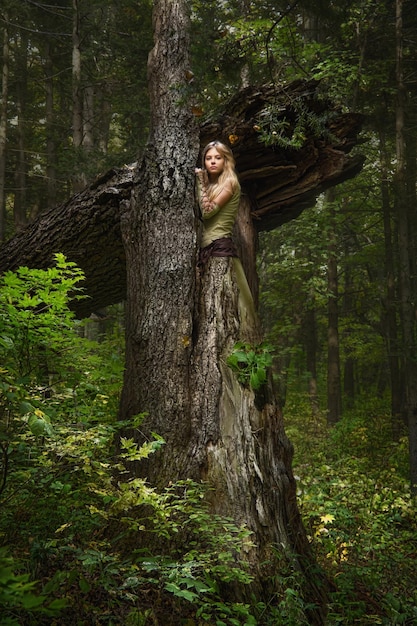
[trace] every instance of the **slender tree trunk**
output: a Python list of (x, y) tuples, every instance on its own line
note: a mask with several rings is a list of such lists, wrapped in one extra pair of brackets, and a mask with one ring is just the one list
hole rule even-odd
[(305, 317), (305, 337), (306, 363), (307, 371), (309, 376), (308, 383), (308, 392), (313, 416), (318, 413), (319, 407), (317, 381), (317, 334), (316, 311), (314, 304), (314, 294), (312, 291)]
[(17, 131), (17, 156), (15, 176), (15, 182), (16, 188), (14, 200), (14, 220), (16, 232), (20, 230), (27, 224), (26, 190), (27, 186), (27, 171), (25, 138), (27, 87), (27, 64), (28, 36), (26, 32), (23, 32), (20, 37), (19, 48), (17, 52), (17, 83), (16, 98), (17, 120), (16, 133)]
[(3, 38), (2, 77), (2, 81), (0, 105), (0, 242), (5, 240), (6, 226), (6, 156), (7, 134), (8, 83), (9, 73), (9, 35), (7, 25), (7, 14), (5, 14), (4, 26), (2, 30)]
[[(72, 130), (73, 142), (73, 146), (76, 152), (81, 155), (83, 140), (83, 101), (81, 65), (80, 17), (79, 0), (73, 0), (73, 20), (72, 43), (72, 104), (73, 108), (72, 112), (73, 126)], [(73, 176), (73, 192), (75, 193), (82, 190), (86, 184), (86, 179), (83, 173), (81, 166)]]
[[(315, 293), (314, 288), (310, 288), (307, 299), (304, 318), (302, 324), (301, 332), (303, 337), (306, 359), (306, 367), (308, 374), (308, 393), (312, 411), (312, 415), (317, 415), (319, 408), (317, 381), (317, 349), (318, 345), (317, 338), (317, 323), (316, 316)], [(310, 251), (307, 247), (302, 253), (304, 258), (311, 261), (311, 256)], [(311, 279), (311, 273), (307, 279)]]
[(388, 183), (388, 165), (389, 161), (386, 148), (385, 133), (382, 129), (379, 134), (381, 169), (381, 191), (384, 232), (384, 246), (386, 293), (383, 301), (384, 309), (384, 319), (383, 323), (390, 375), (392, 432), (394, 440), (399, 440), (404, 423), (402, 415), (402, 402), (404, 391), (400, 369), (400, 362), (399, 358), (400, 350), (398, 334), (397, 313), (397, 291), (396, 287), (392, 224), (392, 213)]
[[(277, 565), (274, 546), (281, 546), (291, 552), (304, 572), (311, 564), (308, 545), (296, 505), (295, 484), (291, 471), (291, 448), (283, 429), (282, 417), (269, 390), (257, 394), (241, 386), (225, 361), (237, 338), (257, 340), (259, 328), (248, 325), (243, 336), (233, 259), (212, 259), (200, 279), (196, 282), (197, 227), (199, 223), (194, 214), (194, 172), (198, 150), (198, 131), (182, 96), (188, 61), (188, 12), (186, 0), (157, 0), (154, 4), (155, 45), (149, 56), (149, 85), (151, 109), (151, 127), (149, 141), (139, 168), (139, 184), (121, 226), (126, 253), (128, 294), (126, 313), (126, 369), (119, 414), (123, 420), (144, 411), (148, 413), (141, 427), (142, 435), (149, 436), (152, 431), (164, 436), (166, 446), (137, 469), (155, 485), (165, 485), (177, 479), (188, 477), (205, 481), (212, 487), (212, 510), (247, 525), (253, 532), (256, 546), (247, 556), (256, 580), (254, 587), (259, 596), (270, 597)], [(319, 608), (312, 615), (312, 623), (322, 624), (323, 589), (318, 590), (316, 578), (306, 577), (305, 581)]]
[(412, 493), (417, 494), (417, 374), (415, 328), (415, 302), (411, 279), (416, 269), (412, 266), (412, 247), (409, 209), (408, 204), (406, 164), (405, 150), (406, 142), (406, 133), (405, 122), (407, 99), (403, 71), (403, 28), (402, 20), (403, 0), (396, 0), (396, 44), (397, 60), (396, 67), (397, 89), (396, 124), (396, 211), (398, 219), (399, 245), (399, 265), (401, 308), (403, 335), (403, 347), (406, 413), (409, 437), (410, 475)]
[(328, 262), (327, 270), (328, 280), (328, 359), (327, 392), (328, 412), (327, 419), (329, 424), (334, 424), (340, 419), (342, 410), (339, 344), (338, 277), (337, 250), (337, 240), (335, 220), (336, 214), (334, 206), (335, 195), (332, 189), (326, 193), (326, 202), (328, 203), (329, 215), (329, 229)]
[[(349, 338), (351, 331), (349, 323), (345, 329), (345, 336), (346, 340), (345, 344), (345, 357), (343, 367), (343, 387), (344, 397), (349, 408), (352, 408), (355, 396), (355, 364), (349, 344)], [(346, 320), (350, 319), (353, 304), (352, 299), (352, 292), (353, 286), (350, 266), (346, 266), (344, 273), (344, 285), (343, 302), (344, 316)], [(345, 255), (347, 257), (349, 253), (348, 245), (350, 238), (346, 236)]]
[(95, 144), (94, 137), (94, 88), (92, 85), (88, 85), (84, 90), (83, 123), (83, 146), (87, 152), (93, 149)]
[[(406, 121), (407, 129), (405, 138), (406, 142), (405, 150), (406, 168), (406, 178), (407, 204), (409, 219), (409, 244), (410, 252), (409, 252), (411, 267), (417, 269), (417, 125), (417, 107), (413, 98), (410, 98), (406, 111)], [(412, 293), (417, 295), (417, 276), (416, 271), (412, 271), (410, 276)]]
[(47, 161), (46, 165), (47, 187), (47, 208), (50, 209), (56, 205), (57, 192), (56, 169), (56, 143), (54, 129), (55, 118), (54, 105), (53, 63), (51, 53), (51, 45), (47, 44), (45, 55), (46, 56), (45, 67), (45, 84), (46, 100), (45, 104), (46, 114), (46, 145)]
[(98, 134), (97, 146), (103, 154), (107, 154), (110, 130), (110, 126), (112, 118), (112, 84), (107, 82), (102, 85), (101, 86), (99, 94), (100, 104), (100, 122), (97, 130)]

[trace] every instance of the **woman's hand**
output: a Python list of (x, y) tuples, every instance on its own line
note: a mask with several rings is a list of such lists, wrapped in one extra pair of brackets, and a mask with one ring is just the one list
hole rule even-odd
[(196, 168), (195, 171), (196, 175), (198, 178), (202, 186), (206, 186), (208, 183), (208, 178), (207, 171), (200, 168)]
[(216, 196), (215, 201), (209, 199), (207, 190), (208, 182), (208, 175), (207, 171), (196, 167), (195, 172), (201, 184), (200, 197), (200, 205), (204, 215), (208, 216), (216, 214), (220, 209), (223, 206), (229, 201), (233, 194), (233, 189), (229, 186), (222, 188), (220, 192)]

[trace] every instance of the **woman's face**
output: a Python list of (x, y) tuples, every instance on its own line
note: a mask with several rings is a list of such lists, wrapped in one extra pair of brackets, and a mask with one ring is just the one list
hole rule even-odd
[(209, 174), (214, 177), (217, 177), (223, 172), (225, 161), (224, 157), (221, 155), (215, 147), (211, 147), (207, 152), (205, 156), (205, 168)]

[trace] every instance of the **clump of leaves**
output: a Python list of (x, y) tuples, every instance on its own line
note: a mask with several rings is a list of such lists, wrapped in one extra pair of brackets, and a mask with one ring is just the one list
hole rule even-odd
[[(164, 604), (202, 623), (255, 626), (255, 607), (227, 600), (226, 588), (251, 585), (251, 577), (246, 557), (251, 548), (250, 532), (230, 520), (211, 513), (206, 501), (206, 487), (188, 480), (157, 491), (142, 478), (132, 477), (128, 468), (148, 457), (165, 443), (158, 435), (144, 445), (137, 444), (139, 433), (131, 439), (120, 437), (120, 428), (139, 431), (143, 414), (121, 423), (116, 418), (117, 385), (122, 383), (120, 349), (112, 342), (98, 344), (82, 338), (68, 305), (83, 274), (59, 254), (56, 267), (43, 271), (23, 268), (3, 281), (0, 302), (0, 418), (0, 441), (8, 471), (3, 473), (0, 527), (0, 545), (8, 545), (12, 561), (0, 561), (0, 569), (4, 565), (6, 590), (0, 599), (16, 617), (17, 623), (29, 623), (35, 611), (36, 623), (43, 624), (67, 601), (65, 612), (59, 618), (61, 625), (101, 620), (104, 614), (107, 623), (144, 624), (158, 612), (148, 596), (164, 594)], [(263, 385), (272, 361), (269, 346), (236, 345), (236, 363), (242, 382), (256, 389)], [(156, 551), (150, 554), (145, 538), (158, 536)], [(42, 598), (37, 598), (35, 580), (42, 580)], [(10, 589), (15, 597), (6, 597)], [(119, 454), (115, 452), (117, 438)]]
[(196, 607), (196, 616), (205, 622), (228, 625), (239, 624), (255, 625), (257, 623), (251, 612), (251, 608), (248, 604), (230, 602), (223, 598), (222, 591), (225, 585), (249, 585), (253, 578), (248, 570), (248, 564), (242, 555), (253, 546), (250, 531), (244, 527), (238, 527), (231, 519), (210, 513), (206, 498), (207, 486), (187, 479), (169, 486), (159, 494), (159, 506), (164, 514), (155, 516), (153, 520), (154, 532), (182, 547), (175, 552), (153, 556), (140, 557), (138, 561), (153, 583), (162, 587), (176, 598), (187, 601)]
[(21, 377), (33, 377), (42, 373), (47, 375), (49, 362), (57, 369), (60, 360), (65, 356), (74, 334), (74, 315), (69, 306), (69, 301), (83, 297), (78, 283), (84, 279), (83, 271), (73, 263), (66, 260), (64, 254), (55, 254), (55, 266), (43, 270), (20, 267), (14, 272), (8, 271), (0, 278), (0, 345), (3, 361), (7, 360), (9, 370)]
[(55, 266), (43, 270), (20, 267), (14, 272), (8, 271), (0, 278), (0, 355), (2, 363), (0, 374), (0, 413), (7, 413), (10, 418), (1, 425), (9, 429), (13, 422), (26, 422), (33, 433), (38, 436), (52, 434), (51, 420), (44, 400), (50, 398), (54, 381), (69, 380), (74, 370), (74, 350), (78, 346), (73, 312), (69, 308), (69, 301), (82, 297), (79, 284), (84, 278), (83, 272), (73, 263), (67, 261), (63, 254), (55, 254)]
[[(121, 438), (122, 451), (110, 466), (108, 461), (112, 451), (112, 439), (119, 426), (126, 427), (127, 423), (122, 422), (116, 426), (108, 424), (89, 427), (85, 431), (65, 434), (62, 426), (56, 431), (62, 434), (62, 441), (46, 441), (43, 462), (48, 468), (48, 484), (44, 483), (49, 498), (61, 499), (65, 495), (66, 514), (61, 508), (61, 519), (56, 518), (54, 526), (48, 530), (53, 532), (54, 538), (41, 544), (48, 549), (47, 559), (62, 561), (61, 589), (72, 598), (74, 581), (82, 595), (90, 617), (102, 611), (102, 604), (96, 606), (96, 595), (107, 593), (108, 611), (118, 619), (118, 603), (134, 611), (137, 599), (144, 595), (163, 592), (171, 601), (173, 606), (187, 604), (186, 612), (205, 622), (229, 625), (239, 624), (256, 625), (249, 605), (229, 602), (221, 597), (224, 585), (248, 585), (252, 580), (244, 555), (252, 546), (250, 532), (244, 527), (237, 527), (232, 520), (211, 513), (206, 500), (207, 486), (188, 480), (174, 483), (161, 490), (151, 487), (144, 479), (130, 476), (126, 469), (127, 465), (147, 458), (163, 445), (164, 441), (155, 434), (155, 439), (140, 446), (131, 439)], [(146, 548), (148, 536), (160, 537), (161, 552), (151, 552)], [(133, 428), (139, 428), (143, 414), (133, 419)], [(112, 473), (115, 468), (124, 480), (114, 481)]]
[[(317, 607), (305, 598), (305, 582), (303, 574), (300, 570), (296, 555), (282, 545), (273, 547), (277, 564), (274, 579), (275, 593), (268, 603), (258, 602), (258, 624), (268, 626), (308, 626), (311, 622), (307, 614)], [(311, 570), (310, 575), (315, 575), (315, 571)]]
[(20, 565), (13, 557), (9, 555), (5, 549), (1, 547), (0, 552), (0, 600), (1, 616), (0, 621), (3, 626), (18, 626), (22, 623), (18, 617), (22, 611), (33, 619), (32, 623), (37, 623), (35, 617), (41, 615), (50, 617), (58, 615), (65, 606), (67, 602), (63, 599), (54, 599), (48, 598), (48, 593), (38, 594), (36, 588), (36, 583), (29, 580), (29, 575), (26, 573), (19, 573), (16, 571)]
[[(230, 519), (210, 512), (207, 500), (208, 485), (190, 480), (178, 481), (161, 490), (154, 489), (142, 478), (126, 478), (125, 482), (101, 481), (101, 487), (91, 485), (93, 493), (102, 499), (102, 505), (88, 507), (94, 517), (107, 521), (111, 525), (116, 521), (119, 529), (119, 548), (122, 555), (126, 552), (125, 546), (140, 545), (138, 549), (131, 553), (132, 565), (137, 568), (135, 576), (128, 575), (124, 586), (135, 585), (137, 592), (148, 584), (172, 594), (174, 601), (188, 602), (192, 613), (205, 622), (229, 625), (245, 623), (249, 626), (256, 623), (249, 605), (229, 602), (222, 598), (222, 588), (226, 585), (249, 585), (252, 580), (244, 554), (253, 547), (250, 531), (245, 527), (239, 527)], [(154, 434), (154, 440), (139, 446), (131, 439), (122, 439), (119, 470), (123, 473), (123, 464), (147, 458), (165, 443), (161, 438)], [(146, 538), (149, 534), (158, 536), (166, 549), (152, 553), (142, 547), (148, 545)], [(143, 416), (137, 416), (137, 427)], [(138, 541), (138, 532), (145, 538)]]
[(260, 141), (267, 146), (278, 146), (286, 149), (290, 148), (297, 150), (303, 146), (309, 136), (331, 139), (332, 137), (327, 125), (329, 120), (327, 114), (319, 114), (309, 109), (301, 99), (294, 99), (290, 104), (279, 101), (275, 103), (270, 104), (263, 109), (261, 115), (258, 117), (256, 127), (259, 134)]
[(251, 346), (249, 343), (239, 342), (234, 345), (233, 350), (226, 360), (227, 365), (236, 373), (239, 381), (242, 385), (247, 386), (257, 392), (267, 382), (267, 373), (268, 369), (272, 364), (272, 352), (274, 348), (269, 343), (262, 343), (256, 346)]
[[(2, 624), (40, 623), (59, 612), (65, 604), (60, 586), (63, 580), (69, 583), (75, 579), (68, 568), (58, 569), (66, 560), (59, 548), (59, 536), (72, 527), (81, 536), (89, 537), (96, 526), (85, 506), (92, 501), (88, 488), (90, 481), (96, 483), (111, 478), (107, 463), (114, 430), (108, 423), (113, 398), (118, 394), (113, 381), (117, 375), (121, 381), (122, 364), (113, 342), (100, 344), (85, 340), (79, 333), (81, 322), (76, 320), (70, 308), (71, 301), (83, 297), (80, 285), (84, 277), (83, 271), (60, 254), (55, 254), (55, 265), (44, 270), (21, 267), (14, 272), (6, 272), (0, 279), (0, 505), (2, 513), (0, 521), (0, 620)], [(101, 446), (107, 446), (105, 461), (100, 454)], [(39, 594), (37, 579), (42, 579), (42, 590)]]

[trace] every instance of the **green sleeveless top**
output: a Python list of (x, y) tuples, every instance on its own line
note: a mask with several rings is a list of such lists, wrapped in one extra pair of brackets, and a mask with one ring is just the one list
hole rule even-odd
[[(236, 218), (240, 200), (241, 190), (238, 184), (230, 200), (221, 208), (217, 207), (211, 212), (207, 214), (202, 213), (203, 223), (203, 231), (201, 247), (205, 247), (217, 239), (224, 237), (231, 237)], [(198, 196), (201, 207), (201, 187), (198, 182)]]

